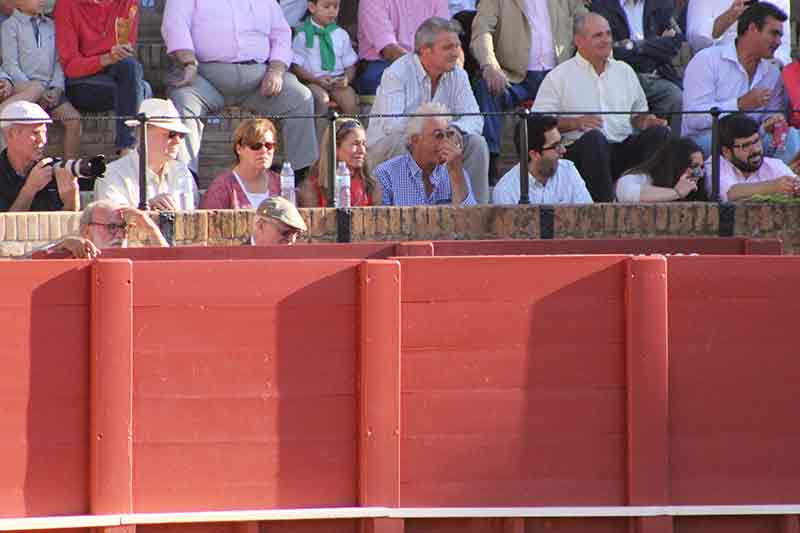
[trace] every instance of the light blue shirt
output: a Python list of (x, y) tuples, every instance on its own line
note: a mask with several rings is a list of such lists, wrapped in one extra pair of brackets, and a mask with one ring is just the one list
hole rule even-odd
[[(759, 109), (777, 110), (785, 108), (783, 83), (778, 68), (767, 60), (761, 60), (751, 82), (746, 71), (739, 62), (734, 42), (704, 49), (697, 53), (686, 68), (684, 76), (683, 111), (702, 110), (706, 111), (714, 107), (727, 111), (739, 110), (737, 99), (756, 87), (771, 89), (772, 93), (768, 105)], [(682, 123), (682, 136), (697, 136), (710, 132), (712, 123), (711, 114), (684, 115)], [(760, 123), (770, 115), (753, 113), (749, 115)]]
[[(584, 181), (574, 164), (570, 161), (561, 159), (554, 175), (543, 184), (537, 180), (529, 173), (529, 199), (531, 204), (589, 204), (593, 203)], [(520, 171), (519, 162), (517, 165), (507, 172), (500, 180), (494, 188), (492, 196), (492, 203), (498, 205), (515, 205), (519, 203), (520, 193)]]
[[(427, 196), (422, 176), (423, 172), (409, 153), (388, 160), (374, 168), (374, 175), (383, 188), (383, 205), (405, 206), (450, 204), (452, 200), (452, 190), (448, 171), (445, 165), (436, 166), (429, 178), (433, 188), (431, 194)], [(459, 205), (464, 206), (476, 205), (471, 186), (471, 181), (465, 169), (464, 176), (468, 196)]]

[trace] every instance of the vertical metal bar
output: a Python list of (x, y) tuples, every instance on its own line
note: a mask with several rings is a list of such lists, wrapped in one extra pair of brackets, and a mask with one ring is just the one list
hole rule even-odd
[(329, 175), (328, 206), (333, 208), (335, 205), (335, 190), (337, 154), (336, 135), (336, 122), (340, 115), (335, 111), (329, 111), (328, 117), (329, 123), (329, 133), (330, 137), (329, 142), (330, 146), (328, 156)]
[(712, 190), (711, 201), (719, 202), (720, 196), (720, 161), (719, 161), (721, 150), (719, 136), (719, 127), (720, 109), (714, 106), (710, 111), (712, 118), (712, 125), (711, 156), (712, 170), (711, 174), (712, 186)]
[(519, 168), (520, 192), (519, 205), (530, 204), (529, 193), (528, 151), (528, 119), (530, 111), (524, 108), (519, 111), (520, 122), (519, 149)]
[(141, 210), (146, 210), (148, 206), (147, 201), (147, 170), (148, 150), (146, 130), (148, 118), (145, 113), (140, 113), (136, 116), (139, 123), (140, 136), (138, 149), (139, 151), (139, 203), (138, 208)]

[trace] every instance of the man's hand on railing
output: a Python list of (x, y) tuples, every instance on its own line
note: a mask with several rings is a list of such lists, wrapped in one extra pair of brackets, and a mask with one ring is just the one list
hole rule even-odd
[(166, 193), (162, 193), (148, 200), (148, 207), (151, 209), (161, 211), (174, 211), (178, 210), (177, 204), (174, 198), (170, 194)]

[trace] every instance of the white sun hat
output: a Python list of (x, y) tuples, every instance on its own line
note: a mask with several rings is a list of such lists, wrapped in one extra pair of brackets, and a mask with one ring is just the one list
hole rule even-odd
[[(153, 126), (172, 131), (186, 134), (190, 131), (180, 120), (178, 111), (170, 100), (155, 98), (142, 100), (138, 113), (144, 113), (148, 118), (147, 125)], [(140, 125), (139, 120), (126, 120), (125, 124), (132, 127)]]

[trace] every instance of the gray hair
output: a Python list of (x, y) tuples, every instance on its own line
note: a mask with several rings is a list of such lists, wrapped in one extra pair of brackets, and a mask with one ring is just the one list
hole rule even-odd
[(454, 33), (458, 35), (462, 34), (462, 26), (458, 21), (445, 19), (440, 17), (431, 17), (423, 22), (416, 31), (415, 36), (415, 52), (419, 54), (423, 47), (428, 47), (432, 46), (441, 32), (445, 31)]
[(100, 200), (88, 204), (82, 213), (79, 223), (79, 232), (82, 234), (87, 227), (93, 222), (93, 217), (95, 209), (107, 209), (112, 212), (117, 206), (108, 200)]
[(603, 20), (608, 20), (603, 16), (594, 12), (589, 12), (589, 13), (578, 15), (574, 18), (573, 27), (573, 36), (576, 36), (582, 33), (588, 21), (592, 18), (599, 18)]
[[(425, 121), (433, 117), (423, 116), (411, 116), (406, 127), (406, 135), (408, 142), (413, 135), (421, 135)], [(445, 105), (434, 102), (429, 102), (421, 105), (413, 112), (416, 114), (444, 114), (449, 113), (449, 109)], [(453, 118), (449, 116), (442, 117), (449, 123)]]

